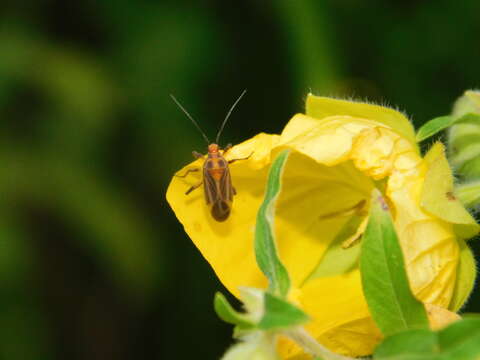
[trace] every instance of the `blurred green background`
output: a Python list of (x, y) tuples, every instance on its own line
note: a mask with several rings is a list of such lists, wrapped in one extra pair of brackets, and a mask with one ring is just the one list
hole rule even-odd
[[(238, 143), (261, 131), (278, 133), (293, 113), (302, 111), (306, 93), (366, 98), (406, 110), (417, 126), (430, 118), (449, 113), (453, 100), (468, 88), (480, 87), (480, 1), (297, 0), (243, 1), (124, 1), (6, 0), (0, 8), (0, 359), (190, 359), (217, 359), (230, 342), (231, 328), (216, 318), (211, 305), (215, 290), (224, 290), (205, 261), (190, 242), (165, 201), (166, 188), (173, 173), (191, 160), (191, 151), (206, 149), (202, 137), (168, 97), (173, 92), (197, 119), (212, 138), (230, 105), (245, 87), (249, 92), (238, 106), (224, 132), (223, 143)], [(480, 297), (478, 289), (465, 310), (480, 312)]]

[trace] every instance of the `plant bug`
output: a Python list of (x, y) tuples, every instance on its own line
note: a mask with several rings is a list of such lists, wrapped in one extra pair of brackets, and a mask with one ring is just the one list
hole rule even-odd
[[(192, 186), (184, 193), (187, 195), (203, 184), (206, 203), (211, 207), (211, 214), (214, 219), (219, 222), (223, 222), (229, 217), (234, 196), (236, 191), (232, 184), (229, 168), (229, 164), (239, 160), (247, 160), (251, 155), (245, 158), (239, 159), (225, 160), (224, 154), (232, 147), (231, 143), (222, 150), (218, 144), (220, 136), (226, 123), (235, 107), (247, 91), (245, 89), (231, 107), (228, 112), (217, 134), (215, 143), (211, 143), (196, 121), (192, 117), (173, 95), (169, 95), (177, 105), (195, 125), (204, 138), (208, 145), (208, 154), (204, 155), (194, 151), (192, 153), (195, 158), (206, 158), (203, 164), (203, 179), (199, 183)], [(184, 175), (175, 175), (178, 177), (185, 177), (191, 172), (197, 172), (201, 168), (192, 168), (187, 170)]]

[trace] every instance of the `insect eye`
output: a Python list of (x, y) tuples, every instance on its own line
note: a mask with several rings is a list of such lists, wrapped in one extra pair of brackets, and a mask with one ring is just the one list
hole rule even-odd
[(225, 167), (226, 165), (225, 161), (223, 160), (219, 160), (218, 162), (218, 166), (221, 167)]
[(212, 163), (214, 162), (208, 161), (206, 163), (206, 168), (210, 169), (213, 168), (214, 164)]

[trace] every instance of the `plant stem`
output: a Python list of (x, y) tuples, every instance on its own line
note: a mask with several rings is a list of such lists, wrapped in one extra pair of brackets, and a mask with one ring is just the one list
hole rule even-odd
[(283, 334), (293, 340), (307, 352), (311, 354), (316, 357), (319, 357), (325, 360), (356, 360), (356, 359), (338, 354), (334, 353), (319, 343), (303, 328), (300, 327), (293, 330), (283, 332)]

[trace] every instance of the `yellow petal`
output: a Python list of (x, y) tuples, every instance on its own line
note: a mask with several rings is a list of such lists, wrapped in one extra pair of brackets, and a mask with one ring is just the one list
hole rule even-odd
[(455, 195), (454, 188), (453, 176), (444, 152), (444, 147), (442, 143), (438, 142), (429, 150), (425, 157), (428, 168), (423, 186), (421, 202), (424, 209), (438, 217), (446, 221), (457, 225), (455, 227), (457, 234), (464, 238), (469, 238), (474, 236), (480, 231), (480, 227), (475, 220)]
[(403, 153), (406, 158), (400, 162), (404, 164), (409, 164), (413, 167), (406, 166), (396, 167), (388, 180), (386, 193), (393, 205), (395, 227), (404, 253), (407, 271), (413, 292), (420, 300), (447, 308), (454, 288), (459, 252), (457, 241), (451, 225), (439, 218), (423, 210), (420, 203), (426, 169), (425, 163), (416, 161), (411, 153)]
[(427, 219), (423, 220), (413, 221), (402, 230), (399, 234), (400, 240), (405, 257), (406, 267), (413, 293), (423, 302), (430, 303), (447, 308), (451, 300), (455, 284), (457, 267), (459, 256), (459, 249), (457, 241), (449, 224), (444, 222), (433, 219)]
[[(301, 290), (297, 296), (300, 305), (314, 320), (305, 327), (314, 338), (334, 352), (352, 356), (359, 356), (371, 354), (375, 346), (381, 338), (380, 332), (371, 318), (363, 295), (359, 269), (346, 274), (327, 278), (317, 278), (307, 283)], [(299, 348), (288, 342), (282, 342), (281, 347), (281, 353), (284, 358), (294, 357), (300, 352)]]
[(304, 353), (301, 347), (291, 339), (284, 336), (279, 336), (277, 344), (277, 351), (280, 355), (282, 359), (295, 360), (312, 360), (314, 359), (312, 355)]
[[(167, 192), (167, 200), (189, 236), (212, 267), (223, 284), (234, 294), (238, 296), (238, 286), (244, 286), (266, 288), (266, 279), (257, 267), (253, 247), (253, 238), (256, 214), (262, 200), (270, 158), (271, 147), (279, 140), (277, 135), (260, 134), (255, 137), (231, 149), (227, 155), (227, 159), (244, 158), (251, 154), (250, 159), (235, 162), (230, 165), (233, 186), (238, 190), (233, 202), (231, 215), (226, 221), (221, 223), (214, 220), (205, 202), (202, 186), (188, 195), (184, 193), (192, 185), (201, 181), (201, 173), (191, 173), (186, 178), (173, 177)], [(184, 174), (187, 169), (202, 165), (201, 159), (188, 165), (176, 174)]]
[(435, 330), (439, 330), (447, 326), (453, 322), (457, 321), (462, 318), (457, 314), (441, 307), (431, 304), (425, 304), (425, 306), (429, 320), (431, 329), (435, 331)]
[(302, 136), (304, 134), (309, 132), (309, 130), (317, 126), (319, 122), (317, 119), (301, 114), (296, 114), (287, 124), (284, 128), (281, 135), (281, 142), (286, 143), (294, 139), (298, 136)]
[(401, 113), (390, 108), (372, 104), (366, 103), (343, 100), (325, 97), (316, 96), (309, 94), (307, 98), (306, 107), (306, 115), (319, 119), (322, 119), (326, 117), (342, 115), (351, 117), (371, 120), (382, 124), (392, 129), (406, 139), (411, 142), (413, 146), (417, 149), (414, 128), (407, 118)]
[[(238, 286), (265, 287), (266, 281), (257, 268), (253, 251), (253, 234), (256, 213), (262, 199), (264, 186), (268, 169), (264, 167), (270, 160), (270, 155), (267, 150), (270, 145), (276, 152), (279, 147), (274, 145), (277, 141), (267, 141), (264, 134), (234, 147), (228, 155), (234, 157), (246, 157), (253, 151), (250, 159), (232, 164), (231, 168), (233, 185), (237, 188), (237, 194), (234, 199), (232, 213), (226, 223), (218, 223), (212, 219), (204, 202), (201, 189), (196, 190), (186, 197), (184, 193), (191, 184), (199, 181), (201, 177), (174, 178), (167, 192), (167, 199), (189, 236), (210, 263), (224, 285), (233, 293), (238, 295)], [(347, 219), (343, 217), (329, 217), (328, 214), (334, 214), (346, 208), (351, 208), (369, 197), (373, 182), (356, 169), (351, 163), (343, 163), (337, 166), (329, 167), (321, 164), (310, 158), (297, 152), (290, 155), (284, 173), (283, 188), (288, 190), (282, 191), (277, 203), (276, 220), (277, 243), (281, 259), (287, 267), (294, 286), (300, 285), (312, 271), (328, 246), (342, 227)], [(355, 123), (346, 125), (351, 128), (358, 127)], [(185, 167), (199, 166), (198, 162)], [(185, 168), (178, 173), (185, 173)]]
[(355, 140), (352, 152), (351, 157), (356, 167), (370, 177), (376, 180), (379, 180), (391, 175), (394, 169), (398, 170), (402, 168), (410, 169), (415, 167), (420, 161), (420, 159), (413, 150), (410, 144), (396, 134), (390, 129), (378, 126), (372, 128), (366, 129), (360, 133)]
[(474, 256), (471, 250), (464, 240), (459, 240), (460, 252), (460, 258), (457, 270), (457, 277), (454, 291), (452, 299), (449, 305), (449, 309), (455, 311), (459, 311), (466, 302), (474, 287), (477, 270)]
[(277, 147), (288, 147), (297, 151), (311, 158), (324, 165), (331, 166), (341, 163), (349, 159), (354, 139), (356, 138), (361, 131), (372, 127), (375, 125), (372, 121), (341, 116), (334, 116), (315, 121), (311, 118), (305, 115), (297, 114), (289, 122), (282, 133)]

